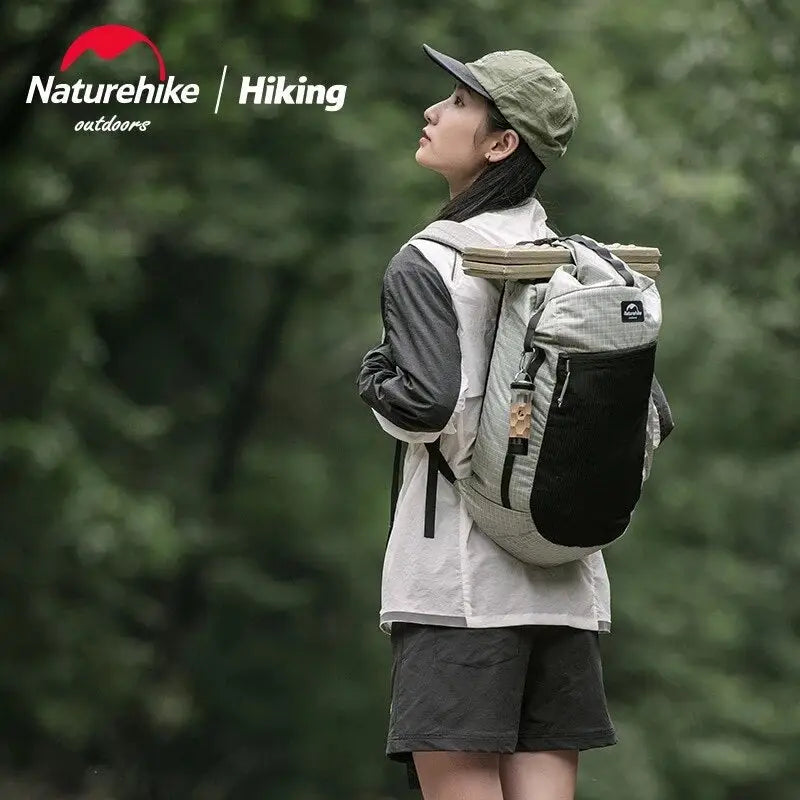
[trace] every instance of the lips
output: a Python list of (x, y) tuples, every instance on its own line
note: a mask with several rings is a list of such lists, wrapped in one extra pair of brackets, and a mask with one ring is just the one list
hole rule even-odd
[(430, 141), (430, 138), (426, 133), (424, 129), (422, 131), (422, 137), (420, 138), (423, 138), (429, 141)]

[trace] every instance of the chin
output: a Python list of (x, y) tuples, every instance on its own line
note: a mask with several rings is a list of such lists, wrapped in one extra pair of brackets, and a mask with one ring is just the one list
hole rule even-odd
[(421, 145), (415, 153), (415, 159), (419, 165), (429, 169), (436, 170), (433, 160), (429, 158), (428, 154), (426, 151), (427, 146), (423, 146)]

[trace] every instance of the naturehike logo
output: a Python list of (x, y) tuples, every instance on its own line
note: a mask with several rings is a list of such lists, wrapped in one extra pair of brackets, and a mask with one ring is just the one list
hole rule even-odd
[[(67, 48), (60, 65), (60, 72), (67, 71), (88, 52), (105, 61), (116, 59), (136, 45), (144, 44), (151, 50), (158, 67), (158, 81), (154, 83), (142, 74), (136, 83), (87, 83), (80, 78), (70, 83), (56, 81), (56, 77), (33, 75), (26, 98), (28, 104), (38, 101), (44, 104), (176, 104), (195, 103), (199, 95), (199, 85), (191, 83), (179, 83), (173, 75), (168, 76), (161, 52), (152, 40), (136, 29), (118, 24), (107, 24), (94, 27), (81, 34)], [(339, 84), (328, 86), (307, 83), (306, 75), (299, 76), (297, 83), (288, 84), (285, 76), (242, 76), (238, 104), (311, 105), (324, 105), (324, 111), (339, 111), (344, 104), (347, 86)], [(151, 120), (119, 121), (115, 113), (109, 120), (102, 116), (95, 120), (83, 120), (76, 123), (73, 130), (95, 132), (146, 131)], [(227, 70), (227, 64), (222, 70), (213, 114), (218, 114)]]
[(621, 314), (622, 322), (642, 322), (644, 318), (643, 305), (643, 301), (621, 301)]
[(320, 104), (325, 103), (325, 111), (338, 111), (343, 107), (347, 89), (347, 85), (335, 85), (327, 87), (323, 85), (306, 84), (307, 77), (303, 75), (298, 78), (298, 84), (286, 85), (285, 76), (271, 76), (267, 78), (260, 76), (252, 83), (250, 76), (243, 76), (239, 96), (239, 104), (245, 104), (249, 101), (258, 104)]
[(69, 47), (62, 60), (60, 71), (64, 71), (86, 51), (92, 51), (99, 57), (105, 60), (113, 60), (135, 44), (142, 42), (148, 45), (155, 55), (159, 65), (159, 81), (165, 80), (166, 74), (165, 64), (160, 52), (154, 43), (146, 36), (133, 28), (116, 24), (108, 24), (95, 27), (81, 34)]
[[(199, 92), (199, 85), (178, 83), (172, 75), (167, 78), (165, 63), (157, 46), (143, 33), (124, 25), (110, 24), (93, 27), (78, 36), (67, 49), (60, 66), (61, 73), (67, 70), (88, 50), (103, 60), (114, 60), (135, 45), (143, 43), (152, 50), (158, 65), (158, 83), (151, 83), (146, 76), (140, 76), (137, 83), (107, 83), (91, 84), (79, 79), (72, 83), (57, 83), (54, 76), (49, 76), (46, 81), (38, 75), (32, 77), (25, 102), (32, 103), (37, 98), (43, 103), (107, 104), (113, 102), (124, 104), (179, 104), (196, 102)], [(150, 124), (150, 120), (119, 121), (114, 114), (109, 120), (102, 116), (95, 120), (81, 120), (73, 127), (77, 131), (110, 132), (136, 130), (145, 131)]]

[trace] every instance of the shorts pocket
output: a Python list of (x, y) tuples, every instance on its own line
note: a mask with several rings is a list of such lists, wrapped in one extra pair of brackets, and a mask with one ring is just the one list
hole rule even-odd
[(436, 661), (470, 667), (488, 667), (511, 660), (519, 656), (521, 650), (520, 637), (517, 631), (507, 628), (472, 629), (441, 626), (436, 628), (434, 636), (434, 653)]

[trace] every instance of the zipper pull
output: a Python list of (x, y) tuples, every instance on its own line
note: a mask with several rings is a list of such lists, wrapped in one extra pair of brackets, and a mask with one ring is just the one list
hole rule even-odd
[(558, 406), (561, 407), (562, 403), (568, 383), (570, 375), (570, 360), (566, 358), (566, 375), (565, 379), (560, 395), (558, 399)]

